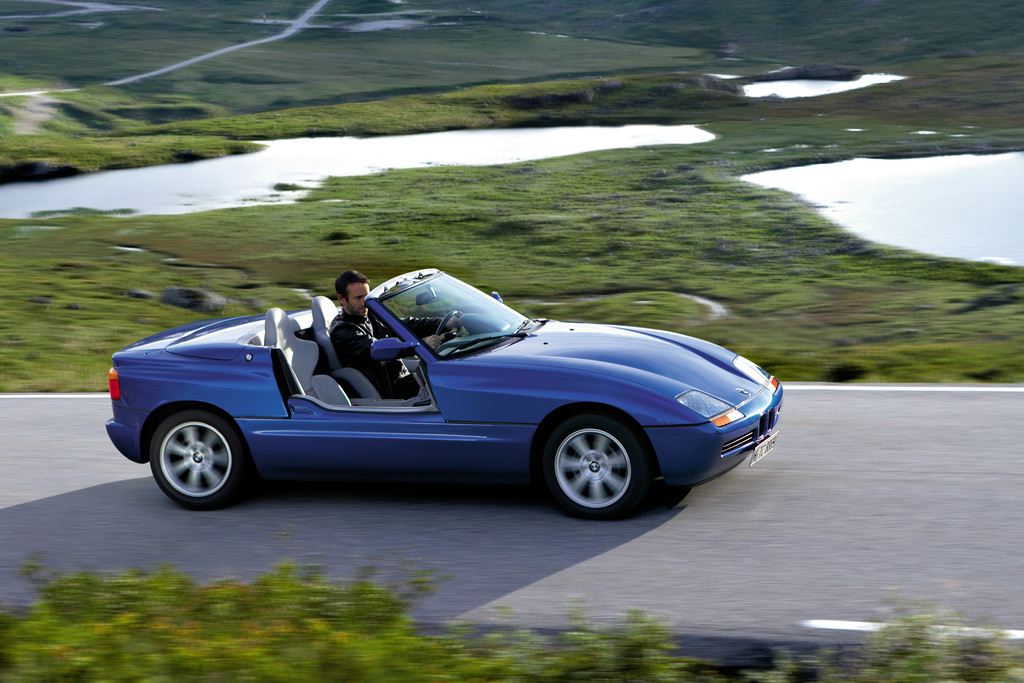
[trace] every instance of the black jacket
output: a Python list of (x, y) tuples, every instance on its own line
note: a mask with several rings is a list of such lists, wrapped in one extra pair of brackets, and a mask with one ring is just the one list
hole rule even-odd
[[(330, 337), (340, 361), (344, 366), (358, 369), (372, 382), (383, 397), (393, 397), (392, 387), (398, 379), (408, 373), (400, 360), (383, 362), (371, 360), (370, 350), (373, 342), (377, 339), (394, 336), (388, 327), (378, 321), (375, 317), (365, 316), (354, 316), (341, 311), (330, 324)], [(403, 318), (402, 323), (418, 336), (425, 337), (435, 333), (441, 322), (442, 318)]]

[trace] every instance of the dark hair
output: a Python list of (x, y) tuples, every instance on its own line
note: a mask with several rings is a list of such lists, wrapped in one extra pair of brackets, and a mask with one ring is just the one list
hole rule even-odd
[(335, 288), (339, 297), (343, 298), (347, 298), (347, 288), (350, 283), (369, 283), (368, 278), (358, 271), (352, 270), (346, 270), (339, 275), (335, 282)]

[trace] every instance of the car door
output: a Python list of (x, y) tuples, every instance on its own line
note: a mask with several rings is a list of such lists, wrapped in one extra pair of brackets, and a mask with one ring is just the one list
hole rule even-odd
[(347, 479), (412, 481), (416, 480), (522, 482), (529, 481), (529, 446), (534, 427), (526, 425), (463, 423), (447, 422), (439, 408), (386, 407), (378, 409), (363, 407), (330, 407), (301, 395), (288, 399), (290, 417), (286, 419), (240, 420), (254, 461), (261, 475), (269, 479)]

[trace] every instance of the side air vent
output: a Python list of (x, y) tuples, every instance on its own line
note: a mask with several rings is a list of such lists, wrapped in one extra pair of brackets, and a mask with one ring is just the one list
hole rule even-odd
[(724, 444), (722, 448), (722, 456), (726, 455), (736, 450), (752, 444), (755, 439), (755, 432), (751, 431), (735, 439), (729, 441)]

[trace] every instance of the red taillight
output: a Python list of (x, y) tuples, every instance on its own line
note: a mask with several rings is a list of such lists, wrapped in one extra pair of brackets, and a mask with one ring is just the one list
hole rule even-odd
[(108, 373), (108, 383), (111, 400), (116, 401), (120, 400), (121, 394), (118, 373), (116, 369), (112, 367)]

